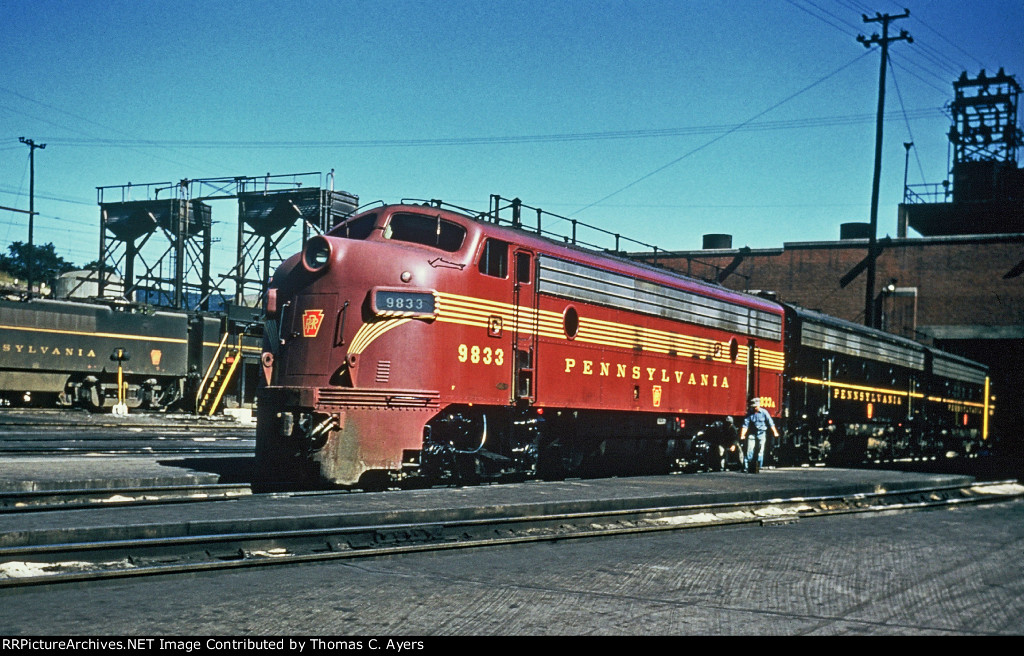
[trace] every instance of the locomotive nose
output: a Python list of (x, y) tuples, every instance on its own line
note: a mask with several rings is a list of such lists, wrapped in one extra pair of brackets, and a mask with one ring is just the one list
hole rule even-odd
[(331, 240), (321, 235), (316, 235), (307, 241), (302, 254), (302, 263), (304, 268), (311, 273), (318, 273), (325, 269), (329, 264), (334, 254), (334, 246)]

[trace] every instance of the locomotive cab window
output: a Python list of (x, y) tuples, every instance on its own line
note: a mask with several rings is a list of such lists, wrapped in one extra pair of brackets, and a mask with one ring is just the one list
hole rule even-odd
[(466, 230), (463, 226), (436, 216), (412, 213), (396, 213), (391, 218), (384, 232), (385, 238), (428, 246), (450, 252), (458, 251), (461, 247), (466, 235)]
[(356, 219), (347, 221), (333, 228), (328, 234), (335, 237), (340, 237), (357, 240), (363, 240), (368, 238), (372, 232), (375, 226), (378, 214), (374, 213), (360, 217)]
[(508, 273), (509, 243), (498, 239), (488, 238), (485, 243), (479, 263), (479, 271), (486, 275), (501, 278), (507, 277)]

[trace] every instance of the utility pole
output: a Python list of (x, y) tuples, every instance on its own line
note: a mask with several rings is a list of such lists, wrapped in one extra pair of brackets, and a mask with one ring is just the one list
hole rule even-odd
[(46, 144), (37, 144), (31, 139), (20, 137), (20, 142), (27, 145), (30, 149), (30, 197), (29, 222), (27, 268), (27, 283), (28, 297), (32, 298), (33, 272), (33, 260), (35, 259), (34, 240), (33, 236), (35, 211), (34, 210), (34, 153), (36, 149), (45, 149)]
[(889, 22), (910, 16), (909, 9), (905, 9), (904, 13), (899, 15), (877, 14), (874, 19), (862, 14), (863, 23), (878, 22), (882, 23), (882, 35), (874, 34), (869, 39), (859, 34), (857, 40), (868, 48), (876, 44), (881, 45), (881, 57), (876, 125), (875, 156), (870, 218), (865, 310), (865, 326), (878, 327), (874, 310), (874, 293), (876, 270), (877, 220), (883, 137), (883, 129), (886, 70), (888, 55), (888, 45), (890, 41), (906, 40), (909, 44), (914, 41), (906, 31), (902, 30), (899, 36), (889, 37)]

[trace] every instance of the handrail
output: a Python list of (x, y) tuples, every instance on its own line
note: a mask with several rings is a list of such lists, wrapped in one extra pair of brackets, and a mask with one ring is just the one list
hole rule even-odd
[(952, 191), (948, 182), (941, 183), (928, 183), (912, 185), (907, 185), (904, 190), (904, 204), (914, 204), (937, 203), (950, 202)]
[(212, 415), (220, 402), (223, 395), (227, 388), (229, 382), (241, 359), (241, 333), (238, 336), (238, 348), (229, 368), (222, 381), (219, 389), (212, 403), (209, 407), (208, 415)]
[(220, 343), (217, 348), (204, 375), (201, 380), (196, 392), (196, 413), (198, 414), (200, 411), (204, 389), (215, 364), (219, 362), (220, 355), (231, 333), (226, 331), (223, 336)]
[[(481, 212), (472, 210), (436, 199), (403, 199), (402, 203), (420, 203), (440, 208), (445, 208), (465, 214), (478, 220), (493, 223), (497, 225), (505, 224), (517, 229), (525, 230), (543, 237), (560, 240), (572, 245), (615, 254), (624, 254), (622, 247), (624, 242), (653, 251), (656, 260), (659, 252), (665, 253), (665, 249), (572, 218), (552, 213), (537, 207), (526, 205), (519, 198), (508, 199), (492, 193), (488, 212)], [(581, 231), (588, 231), (615, 240), (612, 247), (584, 241), (580, 236)], [(569, 222), (569, 231), (559, 232), (549, 228), (546, 220)], [(535, 225), (525, 224), (523, 220), (523, 210), (527, 210), (535, 214)], [(511, 211), (511, 218), (506, 218), (501, 213)]]

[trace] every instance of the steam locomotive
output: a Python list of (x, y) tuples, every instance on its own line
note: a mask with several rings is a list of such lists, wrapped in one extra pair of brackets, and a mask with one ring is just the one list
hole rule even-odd
[(720, 447), (729, 443), (751, 397), (758, 397), (784, 431), (772, 452), (780, 464), (973, 449), (985, 440), (990, 411), (985, 367), (886, 333), (760, 297), (739, 293), (611, 254), (548, 238), (540, 231), (502, 224), (497, 212), (477, 215), (433, 201), (381, 206), (361, 213), (308, 242), (278, 268), (268, 288), (263, 363), (268, 384), (259, 392), (256, 455), (261, 485), (382, 487), (402, 483), (643, 473), (722, 464)]

